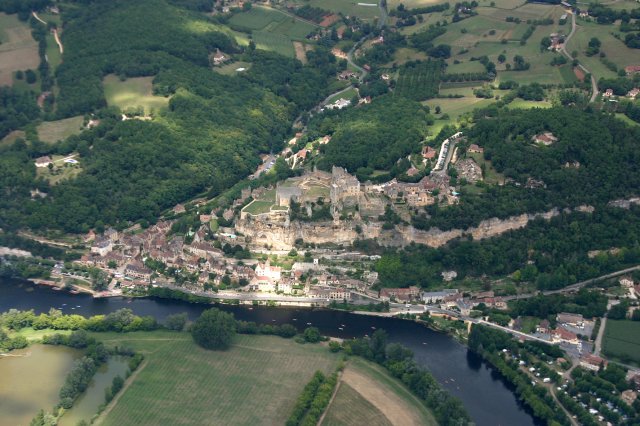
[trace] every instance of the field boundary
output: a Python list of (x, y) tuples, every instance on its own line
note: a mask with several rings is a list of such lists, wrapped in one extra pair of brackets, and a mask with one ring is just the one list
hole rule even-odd
[(119, 400), (124, 394), (135, 380), (140, 372), (147, 366), (148, 362), (147, 360), (144, 360), (142, 364), (127, 379), (123, 387), (120, 391), (105, 408), (98, 416), (95, 420), (94, 424), (98, 425), (102, 424), (108, 415), (113, 409), (117, 404)]

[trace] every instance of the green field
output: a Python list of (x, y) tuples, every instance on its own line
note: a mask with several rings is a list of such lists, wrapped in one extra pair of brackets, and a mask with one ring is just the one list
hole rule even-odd
[(47, 45), (46, 53), (49, 65), (51, 69), (51, 73), (53, 74), (62, 61), (62, 55), (60, 52), (59, 48), (52, 33), (48, 33), (46, 37)]
[(315, 25), (278, 10), (269, 8), (255, 6), (251, 10), (233, 15), (228, 23), (233, 27), (246, 32), (259, 31), (267, 33), (278, 34), (286, 37), (291, 40), (306, 40), (306, 36), (313, 31), (316, 27)]
[(421, 101), (427, 99), (435, 97), (438, 93), (441, 71), (442, 62), (438, 61), (426, 61), (422, 63), (401, 67), (394, 95), (406, 97), (410, 99)]
[(380, 366), (355, 357), (350, 359), (342, 375), (338, 391), (332, 403), (328, 408), (322, 425), (355, 425), (384, 426), (392, 424), (407, 426), (425, 426), (438, 424), (423, 402), (418, 399), (401, 383)]
[(239, 73), (239, 71), (235, 71), (240, 68), (245, 68), (246, 71), (251, 67), (251, 63), (247, 62), (243, 62), (239, 61), (240, 62), (235, 62), (216, 67), (212, 70), (220, 74), (227, 75), (235, 75)]
[(257, 48), (264, 50), (269, 50), (290, 57), (295, 57), (295, 51), (291, 39), (284, 35), (262, 31), (252, 31), (252, 38)]
[(20, 70), (35, 69), (39, 66), (38, 46), (37, 42), (32, 38), (30, 29), (28, 23), (19, 21), (16, 15), (7, 15), (0, 12), (0, 85), (12, 85), (14, 72)]
[(253, 215), (268, 213), (273, 205), (273, 202), (268, 201), (253, 200), (248, 206), (244, 207), (243, 211)]
[(60, 140), (63, 140), (74, 134), (78, 134), (81, 132), (83, 123), (83, 115), (55, 121), (47, 122), (42, 122), (37, 128), (38, 137), (41, 141), (49, 143), (54, 143)]
[(105, 97), (109, 106), (117, 106), (123, 111), (129, 108), (143, 107), (146, 114), (162, 109), (168, 105), (168, 98), (153, 95), (152, 88), (152, 83), (153, 77), (142, 77), (130, 78), (122, 82), (117, 76), (110, 74), (104, 78), (103, 82)]
[(640, 322), (625, 320), (607, 320), (603, 341), (603, 352), (606, 356), (611, 357), (626, 363), (634, 363), (640, 366)]
[(618, 66), (619, 69), (629, 65), (640, 65), (640, 49), (632, 49), (627, 47), (622, 41), (615, 38), (611, 33), (620, 34), (624, 40), (624, 34), (619, 32), (617, 26), (607, 25), (600, 25), (582, 20), (577, 20), (578, 26), (576, 32), (567, 45), (567, 52), (578, 51), (578, 60), (595, 75), (597, 79), (602, 78), (615, 78), (617, 75), (603, 64), (600, 60), (599, 55), (595, 55), (591, 57), (587, 57), (584, 53), (588, 46), (589, 40), (593, 37), (597, 37), (602, 43), (600, 50), (606, 54), (606, 58)]
[(162, 332), (123, 334), (108, 333), (96, 335), (108, 346), (127, 345), (144, 354), (145, 360), (129, 387), (125, 389), (113, 407), (108, 407), (97, 423), (107, 425), (173, 425), (186, 424), (209, 425), (245, 425), (284, 424), (291, 412), (298, 396), (315, 371), (320, 370), (326, 374), (334, 371), (339, 357), (331, 353), (324, 345), (300, 345), (293, 341), (271, 336), (257, 336), (239, 335), (230, 349), (224, 352), (207, 351), (195, 345), (188, 333)]
[[(358, 5), (358, 3), (375, 4), (377, 5), (377, 0), (310, 0), (308, 3), (312, 6), (331, 11), (335, 13), (341, 13), (346, 16), (355, 16), (361, 19), (371, 21), (375, 18), (380, 16), (379, 7), (365, 6)], [(305, 2), (299, 2), (297, 3), (308, 4)]]

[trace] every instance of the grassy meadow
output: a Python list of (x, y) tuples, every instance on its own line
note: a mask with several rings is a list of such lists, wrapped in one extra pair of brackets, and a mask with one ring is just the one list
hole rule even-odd
[(127, 345), (144, 354), (145, 360), (139, 370), (117, 400), (109, 406), (98, 420), (97, 424), (120, 426), (124, 424), (149, 425), (189, 424), (210, 425), (239, 425), (284, 424), (291, 412), (298, 396), (315, 371), (320, 370), (327, 374), (335, 370), (339, 357), (320, 345), (300, 345), (291, 340), (270, 336), (237, 335), (230, 350), (223, 352), (207, 351), (195, 345), (189, 334), (172, 332), (140, 332), (124, 334), (102, 333), (97, 336), (108, 346)]
[(112, 74), (105, 77), (103, 81), (104, 91), (107, 102), (109, 106), (116, 106), (123, 110), (130, 108), (143, 107), (146, 115), (155, 110), (163, 109), (168, 103), (168, 99), (160, 96), (154, 96), (152, 90), (152, 83), (153, 77), (138, 77), (132, 78), (122, 81), (116, 76)]
[(607, 320), (603, 341), (603, 350), (604, 354), (624, 362), (632, 362), (640, 366), (640, 322), (627, 320)]
[(37, 42), (32, 38), (30, 28), (28, 23), (19, 21), (16, 15), (8, 15), (0, 12), (0, 85), (12, 85), (14, 74), (17, 70), (35, 69), (39, 66), (38, 46)]
[(76, 116), (70, 118), (48, 122), (42, 122), (37, 128), (38, 137), (41, 141), (49, 143), (54, 143), (60, 140), (63, 140), (74, 134), (78, 134), (81, 132), (84, 118), (81, 116)]
[(578, 60), (598, 78), (614, 78), (618, 75), (602, 63), (598, 54), (591, 57), (585, 55), (589, 40), (593, 37), (597, 37), (602, 43), (600, 50), (606, 54), (606, 59), (612, 62), (620, 69), (630, 65), (640, 65), (640, 49), (632, 49), (627, 47), (622, 40), (619, 40), (610, 33), (620, 34), (624, 40), (624, 34), (619, 32), (617, 26), (607, 25), (600, 25), (580, 19), (577, 21), (578, 25), (576, 32), (567, 45), (567, 50), (570, 54), (574, 50), (578, 52)]

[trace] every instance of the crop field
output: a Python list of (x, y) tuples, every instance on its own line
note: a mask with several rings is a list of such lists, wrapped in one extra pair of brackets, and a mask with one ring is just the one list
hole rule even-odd
[(146, 358), (138, 374), (114, 405), (106, 409), (98, 424), (121, 426), (125, 424), (148, 425), (169, 425), (188, 424), (211, 425), (245, 425), (284, 424), (292, 409), (298, 396), (315, 371), (320, 370), (327, 374), (334, 371), (339, 358), (324, 346), (316, 345), (301, 345), (289, 340), (271, 336), (255, 336), (239, 335), (230, 349), (223, 352), (207, 351), (195, 345), (188, 333), (152, 332), (153, 333), (99, 334), (99, 338), (109, 346), (125, 344), (143, 353)]
[(439, 21), (444, 21), (442, 20), (450, 21), (453, 14), (450, 9), (443, 12), (437, 12), (425, 14), (420, 15), (423, 17), (423, 22), (418, 22), (414, 25), (406, 27), (402, 27), (399, 31), (404, 34), (412, 34), (420, 31), (425, 30), (431, 25), (435, 24)]
[(347, 426), (361, 424), (371, 426), (391, 426), (392, 424), (377, 408), (346, 383), (341, 383), (335, 398), (321, 426)]
[(253, 7), (250, 11), (235, 14), (229, 21), (230, 25), (247, 32), (256, 31), (260, 31), (268, 33), (279, 34), (287, 37), (292, 40), (299, 40), (304, 41), (307, 35), (313, 31), (316, 26), (306, 21), (288, 15), (278, 10), (261, 7)]
[(54, 143), (60, 140), (63, 140), (72, 135), (80, 133), (82, 129), (83, 119), (83, 115), (55, 121), (47, 122), (42, 122), (37, 128), (38, 137), (41, 141), (49, 143)]
[(261, 31), (253, 31), (252, 34), (253, 40), (257, 48), (265, 50), (269, 50), (290, 57), (295, 57), (295, 51), (291, 40), (285, 35)]
[(130, 108), (143, 107), (147, 115), (155, 110), (163, 109), (168, 103), (169, 99), (159, 96), (154, 96), (152, 90), (152, 83), (153, 77), (138, 77), (132, 78), (122, 81), (115, 75), (107, 75), (103, 81), (105, 97), (109, 106), (116, 106), (123, 110)]
[(18, 20), (17, 15), (7, 15), (0, 12), (0, 85), (11, 85), (13, 81), (13, 75), (16, 70), (36, 69), (39, 65), (38, 46), (37, 42), (32, 38), (30, 29), (28, 23), (24, 23)]
[(614, 78), (618, 75), (605, 66), (600, 60), (599, 55), (595, 55), (591, 57), (587, 57), (584, 53), (587, 48), (589, 40), (593, 37), (597, 37), (601, 41), (602, 45), (600, 50), (606, 54), (606, 58), (615, 64), (620, 68), (630, 65), (640, 65), (640, 49), (632, 49), (627, 47), (622, 41), (615, 38), (611, 33), (612, 29), (616, 33), (620, 34), (617, 29), (609, 25), (600, 25), (579, 20), (576, 32), (567, 46), (567, 50), (571, 52), (575, 50), (579, 52), (578, 60), (594, 74), (598, 80), (600, 78)]
[(391, 67), (394, 63), (397, 65), (402, 65), (409, 61), (422, 60), (428, 59), (428, 57), (425, 53), (413, 48), (401, 47), (403, 48), (398, 48), (394, 54), (393, 59), (389, 64), (386, 64), (387, 67)]
[(358, 358), (353, 358), (348, 363), (341, 378), (340, 387), (333, 402), (329, 407), (323, 425), (345, 425), (364, 424), (374, 426), (396, 425), (401, 426), (425, 426), (438, 424), (431, 413), (420, 400), (415, 397), (403, 384), (391, 376), (381, 367)]
[[(310, 0), (308, 3), (309, 5), (331, 11), (337, 13), (341, 13), (346, 16), (355, 16), (361, 19), (370, 21), (381, 15), (377, 4), (377, 0)], [(358, 5), (358, 3), (375, 4), (375, 6), (366, 6)]]
[(605, 355), (610, 356), (625, 362), (633, 362), (640, 365), (640, 322), (625, 320), (607, 320), (603, 341), (603, 351)]
[(441, 69), (441, 62), (437, 61), (427, 61), (410, 67), (403, 67), (400, 72), (396, 86), (395, 95), (401, 96), (420, 101), (431, 98), (437, 95), (440, 81)]
[(6, 135), (3, 139), (0, 140), (0, 146), (5, 146), (9, 145), (13, 143), (19, 138), (26, 139), (26, 134), (24, 131), (20, 130), (15, 130), (10, 133)]
[(471, 97), (455, 98), (448, 98), (432, 99), (422, 104), (424, 104), (430, 107), (433, 112), (436, 106), (440, 106), (442, 114), (448, 114), (451, 119), (456, 119), (466, 113), (471, 112), (475, 109), (485, 107), (496, 101), (493, 99), (484, 99), (473, 96)]

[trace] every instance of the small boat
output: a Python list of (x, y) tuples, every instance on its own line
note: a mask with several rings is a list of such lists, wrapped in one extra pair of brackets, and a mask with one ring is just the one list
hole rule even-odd
[(453, 378), (449, 379), (453, 382), (455, 382), (455, 379)]
[(338, 327), (339, 330), (343, 330), (343, 327)]
[(272, 322), (275, 322), (277, 320), (273, 319), (272, 318)]
[(80, 305), (76, 305), (76, 308), (80, 308), (82, 306)]
[(291, 320), (296, 321), (297, 321), (297, 318), (294, 318)]
[(75, 308), (73, 307), (70, 309), (75, 310)]
[(308, 321), (307, 325), (311, 325), (313, 323), (309, 322)]
[(425, 342), (421, 343), (424, 345), (427, 345), (427, 343)]
[(370, 328), (374, 330), (377, 328), (373, 326)]
[(68, 304), (64, 303), (63, 302), (62, 306), (66, 306)]

